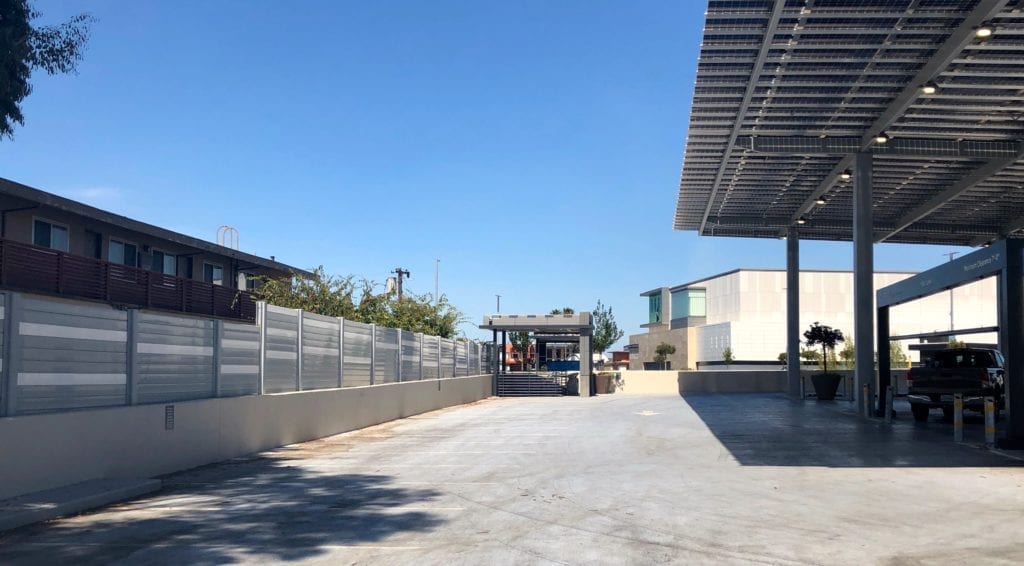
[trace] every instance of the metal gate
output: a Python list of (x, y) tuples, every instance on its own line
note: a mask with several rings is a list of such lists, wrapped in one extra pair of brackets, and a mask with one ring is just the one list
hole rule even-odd
[(566, 395), (570, 379), (579, 379), (575, 377), (571, 378), (567, 373), (538, 374), (526, 373), (510, 373), (498, 375), (498, 396), (512, 397), (523, 396), (561, 396)]

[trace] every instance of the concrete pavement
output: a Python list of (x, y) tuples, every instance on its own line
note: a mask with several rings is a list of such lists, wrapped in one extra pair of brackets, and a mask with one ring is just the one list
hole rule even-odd
[(899, 422), (895, 427), (856, 419), (843, 404), (795, 403), (775, 394), (658, 396), (609, 395), (593, 398), (493, 399), (164, 477), (164, 490), (154, 495), (72, 518), (0, 534), (0, 563), (154, 564), (266, 562), (389, 564), (583, 564), (684, 563), (855, 564), (1024, 563), (1024, 541), (1020, 528), (1024, 499), (1024, 462), (952, 442), (940, 425)]

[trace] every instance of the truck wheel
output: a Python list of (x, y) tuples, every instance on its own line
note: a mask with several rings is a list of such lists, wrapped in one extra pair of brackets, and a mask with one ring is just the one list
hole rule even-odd
[(916, 422), (925, 422), (928, 420), (929, 408), (928, 406), (916, 404), (912, 404), (911, 409), (913, 417)]

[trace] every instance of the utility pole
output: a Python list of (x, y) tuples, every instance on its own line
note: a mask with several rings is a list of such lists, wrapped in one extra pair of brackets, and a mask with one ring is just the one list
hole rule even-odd
[(396, 279), (397, 291), (398, 299), (401, 300), (403, 296), (403, 277), (411, 277), (411, 273), (407, 270), (403, 270), (401, 267), (397, 267), (392, 273), (396, 273)]
[(497, 294), (496, 294), (497, 304), (497, 310), (496, 312), (500, 314), (500, 303), (501, 295)]
[[(949, 329), (951, 333), (954, 329), (954, 300), (953, 293), (954, 289), (950, 288), (949, 293)], [(948, 257), (950, 262), (955, 258), (953, 257), (960, 252), (948, 252), (950, 253), (941, 254)], [(950, 333), (949, 340), (953, 340), (954, 336)]]
[(435, 258), (435, 274), (434, 297), (435, 307), (439, 305), (438, 279), (439, 266), (440, 260), (439, 258)]

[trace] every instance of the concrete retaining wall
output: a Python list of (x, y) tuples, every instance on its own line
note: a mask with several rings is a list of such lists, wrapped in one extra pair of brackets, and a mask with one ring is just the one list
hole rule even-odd
[(781, 392), (786, 390), (786, 373), (778, 370), (760, 371), (642, 371), (628, 370), (621, 372), (625, 383), (622, 393), (629, 394), (662, 394), (713, 393), (774, 392)]
[[(491, 396), (492, 375), (271, 395), (197, 400), (165, 404), (130, 406), (4, 418), (0, 419), (0, 499), (93, 479), (150, 477), (236, 457), (284, 445), (315, 439), (441, 408), (472, 402)], [(168, 430), (167, 407), (173, 407), (173, 429)]]

